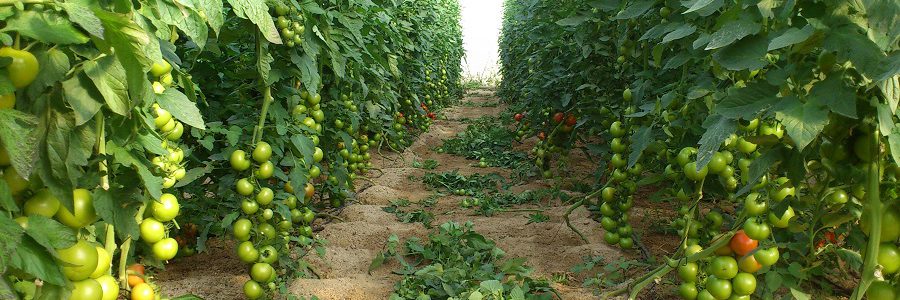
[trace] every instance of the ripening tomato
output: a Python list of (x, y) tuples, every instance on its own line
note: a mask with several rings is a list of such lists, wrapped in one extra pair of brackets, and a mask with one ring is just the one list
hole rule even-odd
[(523, 118), (524, 117), (523, 114), (519, 113), (518, 113), (514, 115), (514, 120), (517, 122), (521, 121)]
[(103, 247), (97, 246), (96, 248), (98, 260), (95, 270), (91, 273), (90, 278), (98, 278), (105, 275), (109, 275), (109, 271), (112, 262), (112, 258), (107, 251)]
[(139, 264), (133, 264), (127, 267), (127, 272), (132, 272), (136, 274), (144, 275), (145, 273), (145, 268), (143, 265)]
[(744, 256), (754, 250), (758, 245), (758, 241), (750, 238), (743, 230), (738, 230), (735, 234), (731, 239), (729, 243), (730, 248), (739, 256)]
[(12, 59), (9, 65), (6, 66), (9, 79), (15, 88), (22, 88), (27, 86), (33, 82), (39, 73), (39, 63), (35, 56), (28, 51), (20, 50), (9, 47), (2, 47), (0, 50), (0, 57), (7, 57)]
[(738, 266), (740, 271), (748, 273), (754, 273), (761, 269), (762, 265), (757, 262), (754, 255), (745, 255), (738, 260)]
[(134, 286), (131, 291), (131, 300), (155, 300), (155, 292), (149, 284), (145, 283), (141, 283)]
[(308, 182), (304, 190), (305, 194), (304, 204), (305, 203), (307, 203), (313, 197), (315, 192), (315, 188), (313, 184)]
[(167, 61), (163, 59), (159, 62), (155, 62), (151, 67), (150, 71), (152, 75), (156, 77), (160, 77), (171, 72), (173, 68), (171, 64)]
[(565, 114), (561, 112), (558, 112), (554, 114), (552, 120), (557, 124), (562, 122), (565, 116)]
[(577, 118), (574, 114), (570, 114), (566, 117), (565, 124), (568, 126), (575, 126), (577, 123)]

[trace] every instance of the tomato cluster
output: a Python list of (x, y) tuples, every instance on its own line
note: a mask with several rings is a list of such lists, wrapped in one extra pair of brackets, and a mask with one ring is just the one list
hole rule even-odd
[(286, 47), (292, 48), (296, 46), (300, 46), (303, 42), (303, 36), (305, 32), (305, 28), (303, 15), (299, 13), (296, 8), (279, 2), (280, 3), (275, 4), (273, 11), (276, 17), (275, 24), (279, 30), (279, 33)]

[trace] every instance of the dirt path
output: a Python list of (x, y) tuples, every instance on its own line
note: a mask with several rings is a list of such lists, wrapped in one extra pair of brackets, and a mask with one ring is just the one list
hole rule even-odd
[[(411, 237), (425, 238), (429, 231), (419, 223), (401, 223), (394, 215), (381, 210), (393, 200), (404, 197), (414, 202), (425, 199), (434, 194), (419, 180), (410, 180), (410, 176), (421, 177), (427, 172), (441, 172), (457, 170), (464, 175), (475, 173), (508, 175), (508, 170), (497, 168), (476, 168), (472, 161), (458, 156), (437, 153), (431, 149), (465, 130), (468, 125), (461, 119), (472, 119), (485, 115), (497, 115), (503, 110), (502, 106), (487, 107), (483, 104), (499, 101), (488, 91), (476, 91), (467, 96), (460, 105), (446, 109), (441, 112), (446, 118), (437, 121), (403, 153), (385, 153), (373, 157), (373, 165), (382, 170), (370, 173), (372, 183), (359, 187), (358, 201), (345, 209), (340, 216), (345, 221), (329, 224), (318, 234), (328, 240), (326, 255), (322, 258), (313, 256), (308, 258), (321, 279), (300, 279), (288, 287), (290, 293), (299, 296), (316, 296), (322, 300), (341, 299), (387, 299), (400, 277), (391, 273), (398, 266), (388, 264), (369, 274), (368, 268), (373, 258), (382, 250), (389, 236), (396, 233), (402, 240)], [(459, 208), (461, 196), (444, 196), (431, 208), (437, 224), (452, 220), (460, 223), (472, 220), (475, 230), (496, 243), (498, 247), (507, 252), (507, 258), (524, 257), (535, 270), (534, 276), (546, 278), (568, 278), (567, 284), (554, 283), (564, 299), (584, 299), (595, 298), (591, 290), (580, 287), (583, 277), (570, 271), (571, 267), (582, 262), (585, 256), (601, 256), (610, 259), (622, 256), (619, 251), (602, 243), (600, 227), (588, 217), (588, 211), (581, 207), (571, 215), (572, 222), (588, 239), (590, 243), (584, 243), (566, 226), (562, 217), (568, 207), (554, 201), (541, 207), (550, 219), (545, 222), (528, 224), (528, 212), (507, 212), (488, 217), (473, 214), (472, 210)], [(159, 276), (161, 286), (165, 292), (174, 295), (190, 292), (207, 299), (230, 299), (243, 297), (239, 286), (247, 279), (245, 268), (234, 256), (231, 242), (224, 245), (213, 244), (211, 251), (175, 263)], [(512, 192), (548, 188), (543, 181), (532, 181), (511, 188)], [(437, 160), (440, 164), (435, 170), (425, 170), (411, 167), (414, 161), (424, 161), (429, 159)], [(198, 268), (212, 268), (222, 273), (212, 274)], [(207, 266), (204, 261), (217, 260), (216, 267)], [(196, 277), (209, 283), (197, 282)], [(537, 207), (532, 205), (519, 208)]]

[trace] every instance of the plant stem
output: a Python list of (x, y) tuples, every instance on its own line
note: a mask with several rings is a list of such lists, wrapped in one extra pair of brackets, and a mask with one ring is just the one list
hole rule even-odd
[[(105, 133), (105, 119), (101, 110), (97, 115), (97, 130), (98, 134), (97, 145), (97, 153), (101, 156), (106, 156)], [(109, 190), (110, 187), (108, 170), (107, 161), (104, 159), (99, 162), (98, 167), (99, 171), (102, 175), (100, 179), (100, 187), (105, 190)]]
[[(267, 78), (260, 78), (262, 84), (263, 97), (263, 101), (259, 119), (258, 124), (254, 130), (252, 142), (253, 145), (256, 145), (262, 138), (263, 129), (265, 125), (268, 109), (270, 104), (273, 100), (271, 94), (271, 87), (266, 84)], [(257, 53), (260, 57), (264, 55), (263, 43), (265, 43), (257, 31), (256, 35), (257, 49)]]
[(875, 272), (881, 240), (882, 208), (883, 205), (880, 198), (879, 154), (880, 144), (880, 132), (876, 129), (872, 134), (874, 135), (871, 156), (873, 161), (867, 164), (866, 193), (863, 205), (863, 215), (868, 215), (867, 219), (862, 220), (869, 229), (868, 239), (865, 250), (866, 255), (864, 257), (860, 283), (851, 296), (850, 300), (861, 300), (865, 294), (866, 291), (875, 279)]
[(120, 256), (119, 267), (119, 278), (120, 286), (124, 287), (128, 287), (126, 268), (127, 268), (127, 261), (132, 239), (129, 237), (122, 243)]

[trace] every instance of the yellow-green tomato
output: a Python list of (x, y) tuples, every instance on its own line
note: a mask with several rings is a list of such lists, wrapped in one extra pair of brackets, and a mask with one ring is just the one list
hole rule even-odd
[(68, 248), (57, 250), (59, 259), (63, 262), (61, 266), (64, 275), (71, 281), (79, 281), (88, 279), (97, 267), (98, 259), (98, 254), (95, 246), (90, 243), (83, 240), (80, 240)]
[(74, 213), (63, 206), (60, 207), (55, 217), (63, 224), (76, 229), (89, 225), (95, 221), (97, 217), (93, 204), (92, 196), (87, 189), (75, 189), (73, 192), (73, 203)]

